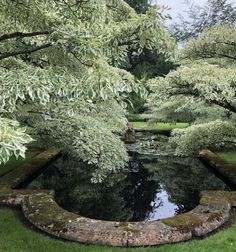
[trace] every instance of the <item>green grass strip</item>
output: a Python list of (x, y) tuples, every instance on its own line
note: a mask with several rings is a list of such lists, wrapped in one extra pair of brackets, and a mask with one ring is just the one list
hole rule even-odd
[(184, 122), (178, 123), (172, 123), (174, 124), (168, 123), (160, 123), (150, 124), (150, 125), (145, 122), (132, 122), (132, 123), (135, 129), (136, 128), (150, 129), (163, 130), (172, 130), (176, 128), (185, 128), (189, 126), (189, 124), (187, 123), (182, 123)]
[(218, 155), (229, 163), (236, 166), (236, 153), (235, 151), (233, 152), (219, 152)]

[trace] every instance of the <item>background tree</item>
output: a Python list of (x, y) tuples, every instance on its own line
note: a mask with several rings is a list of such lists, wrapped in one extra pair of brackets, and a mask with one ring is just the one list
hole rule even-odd
[(187, 3), (188, 9), (186, 18), (183, 15), (179, 14), (179, 20), (173, 24), (171, 28), (171, 32), (175, 38), (179, 41), (186, 41), (192, 37), (196, 37), (203, 32), (204, 29), (212, 27), (218, 24), (227, 23), (235, 27), (236, 19), (236, 8), (233, 2), (231, 2), (228, 0), (207, 0), (206, 4), (202, 5), (193, 4), (192, 1), (188, 1)]
[(146, 0), (125, 0), (125, 2), (127, 2), (131, 7), (135, 9), (137, 13), (145, 13), (148, 9), (150, 6), (151, 8), (150, 1)]
[[(143, 85), (147, 88), (146, 83), (147, 79), (152, 78), (158, 76), (163, 76), (167, 74), (170, 70), (175, 68), (176, 66), (171, 60), (165, 57), (165, 55), (158, 50), (150, 50), (150, 48), (143, 48), (141, 53), (138, 48), (130, 47), (128, 54), (128, 61), (124, 68), (133, 74), (137, 78), (142, 81)], [(143, 113), (146, 109), (145, 105), (146, 103), (146, 98), (141, 96), (134, 92), (129, 95), (129, 100), (128, 109), (130, 113)], [(151, 6), (150, 1), (146, 0), (139, 1), (135, 0), (125, 0), (131, 6), (139, 13), (145, 13)], [(166, 9), (163, 9), (163, 11), (159, 13), (160, 16), (166, 18), (170, 18), (166, 13)]]
[(11, 155), (24, 155), (26, 143), (32, 140), (21, 127), (27, 127), (29, 133), (44, 141), (44, 145), (55, 145), (68, 152), (73, 156), (96, 166), (97, 170), (93, 173), (95, 182), (100, 181), (110, 173), (122, 169), (127, 158), (126, 150), (118, 135), (126, 128), (124, 102), (127, 98), (127, 94), (133, 91), (138, 92), (142, 90), (131, 74), (121, 68), (125, 64), (130, 48), (137, 48), (141, 52), (146, 48), (159, 51), (169, 57), (173, 47), (173, 41), (163, 25), (163, 19), (157, 14), (160, 10), (156, 8), (152, 8), (143, 15), (138, 15), (135, 10), (122, 0), (102, 0), (98, 3), (91, 0), (49, 1), (29, 0), (16, 1), (0, 0), (0, 67), (0, 115), (1, 119), (0, 130), (0, 163), (7, 161)]
[(182, 66), (168, 74), (165, 78), (157, 78), (149, 82), (154, 93), (150, 96), (150, 104), (160, 112), (162, 107), (166, 108), (164, 112), (166, 116), (173, 111), (177, 112), (174, 119), (177, 120), (179, 112), (187, 111), (193, 115), (192, 125), (186, 129), (173, 131), (171, 142), (177, 146), (175, 154), (182, 155), (196, 154), (201, 148), (211, 148), (218, 149), (224, 147), (231, 147), (236, 145), (236, 84), (235, 51), (234, 47), (236, 43), (236, 29), (229, 26), (224, 25), (205, 30), (198, 38), (191, 40), (181, 52), (180, 58), (183, 59)]

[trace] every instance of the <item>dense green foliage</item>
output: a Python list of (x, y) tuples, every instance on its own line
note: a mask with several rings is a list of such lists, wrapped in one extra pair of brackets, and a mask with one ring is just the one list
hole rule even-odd
[[(12, 154), (23, 156), (26, 143), (32, 140), (25, 132), (25, 128), (19, 128), (27, 125), (29, 132), (44, 140), (46, 145), (57, 145), (74, 156), (97, 166), (98, 170), (94, 176), (94, 181), (100, 181), (109, 173), (122, 169), (127, 158), (125, 149), (117, 134), (126, 128), (125, 109), (125, 103), (130, 92), (144, 93), (143, 88), (130, 73), (122, 69), (128, 60), (128, 54), (133, 47), (140, 54), (144, 48), (156, 51), (168, 58), (172, 53), (175, 46), (173, 41), (163, 24), (164, 15), (158, 15), (162, 10), (157, 7), (153, 7), (144, 14), (138, 15), (135, 10), (122, 0), (102, 0), (98, 2), (91, 0), (49, 1), (29, 0), (16, 1), (0, 0), (0, 27), (1, 31), (0, 42), (0, 93), (1, 139), (0, 146), (1, 154), (0, 163), (7, 161)], [(9, 121), (10, 119), (18, 122)]]
[(141, 115), (143, 114), (129, 114), (127, 117), (129, 122), (143, 122), (149, 120)]
[(16, 158), (20, 157), (24, 158), (25, 156), (25, 151), (26, 149), (25, 144), (31, 142), (32, 138), (24, 132), (27, 130), (24, 128), (19, 128), (19, 123), (15, 121), (7, 119), (1, 119), (0, 122), (0, 147), (1, 145), (0, 152), (0, 164), (3, 163), (7, 162), (10, 156), (15, 155)]
[[(213, 59), (210, 63), (214, 63), (214, 59), (217, 64), (225, 67), (230, 63), (235, 63), (236, 57), (236, 50), (235, 52), (236, 45), (235, 40), (236, 42), (236, 29), (228, 25), (219, 25), (221, 26), (216, 26), (210, 29), (205, 29), (199, 37), (195, 39), (192, 39), (187, 43), (180, 56), (184, 61), (184, 59), (195, 60), (202, 59), (206, 60)], [(219, 59), (223, 59), (223, 62), (219, 61)]]
[(232, 1), (226, 0), (207, 0), (205, 4), (201, 5), (192, 2), (192, 1), (186, 2), (188, 6), (187, 17), (182, 16), (184, 15), (179, 14), (179, 18), (178, 22), (174, 23), (171, 28), (171, 31), (178, 41), (185, 41), (193, 37), (196, 37), (203, 32), (203, 29), (213, 27), (217, 25), (226, 23), (235, 26), (236, 22), (236, 7)]
[[(147, 79), (152, 78), (158, 76), (163, 76), (169, 73), (170, 70), (174, 69), (178, 66), (173, 63), (173, 59), (167, 58), (165, 54), (161, 53), (157, 50), (149, 49), (151, 48), (144, 47), (142, 53), (139, 52), (138, 48), (130, 47), (128, 54), (128, 62), (124, 67), (130, 72), (138, 79), (142, 80), (143, 85), (147, 88), (145, 85)], [(130, 104), (128, 104), (128, 109), (130, 113), (137, 113), (137, 114), (145, 112), (146, 108), (145, 106), (146, 102), (146, 98), (136, 93), (132, 92), (129, 96)], [(151, 5), (151, 1), (144, 0), (126, 0), (126, 2), (130, 4), (133, 8), (135, 8), (137, 12), (145, 13)], [(162, 12), (158, 14), (168, 19), (170, 18), (167, 14), (167, 8), (164, 8)]]
[(168, 74), (165, 78), (157, 78), (149, 81), (153, 93), (150, 98), (150, 105), (157, 116), (157, 120), (160, 118), (165, 121), (175, 121), (184, 120), (184, 116), (192, 122), (192, 125), (186, 129), (173, 130), (173, 138), (170, 140), (177, 145), (176, 154), (181, 155), (185, 155), (197, 153), (202, 148), (220, 148), (229, 146), (232, 147), (236, 145), (236, 119), (235, 115), (236, 111), (236, 80), (235, 55), (236, 36), (235, 29), (230, 26), (224, 25), (205, 30), (198, 38), (190, 40), (185, 47), (180, 53), (180, 58), (182, 66)]

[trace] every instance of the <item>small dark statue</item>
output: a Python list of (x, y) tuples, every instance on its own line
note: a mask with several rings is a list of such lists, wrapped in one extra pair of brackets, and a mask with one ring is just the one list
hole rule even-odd
[(135, 143), (136, 141), (135, 135), (135, 131), (132, 124), (130, 123), (128, 123), (128, 128), (125, 135), (125, 142), (128, 143)]

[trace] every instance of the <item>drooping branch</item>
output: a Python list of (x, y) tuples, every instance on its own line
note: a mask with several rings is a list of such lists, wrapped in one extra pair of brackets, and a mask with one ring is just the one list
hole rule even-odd
[(220, 101), (214, 100), (210, 102), (212, 102), (212, 103), (224, 108), (234, 113), (236, 113), (236, 107), (229, 103), (230, 102), (224, 101)]
[(236, 107), (231, 104), (230, 103), (226, 101), (214, 100), (208, 100), (204, 97), (200, 95), (200, 93), (195, 90), (195, 91), (188, 90), (186, 91), (182, 91), (170, 93), (170, 97), (176, 95), (178, 96), (179, 95), (191, 96), (197, 98), (203, 98), (207, 103), (214, 104), (230, 111), (234, 113), (236, 113)]
[(13, 56), (15, 56), (23, 54), (28, 54), (41, 50), (51, 47), (53, 45), (50, 43), (49, 43), (42, 45), (38, 46), (23, 50), (9, 52), (3, 53), (1, 54), (0, 52), (0, 60)]
[(42, 35), (48, 35), (52, 33), (52, 31), (37, 31), (35, 32), (26, 32), (28, 33), (22, 32), (16, 32), (2, 35), (1, 37), (0, 35), (0, 42), (4, 41), (5, 40), (16, 38), (32, 37)]

